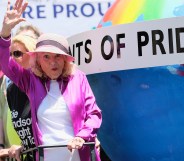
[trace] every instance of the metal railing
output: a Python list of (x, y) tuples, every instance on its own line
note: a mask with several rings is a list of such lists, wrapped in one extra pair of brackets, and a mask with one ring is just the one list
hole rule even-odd
[[(39, 161), (44, 161), (44, 149), (49, 148), (65, 147), (67, 147), (67, 144), (63, 145), (48, 145), (50, 146), (45, 145), (41, 145), (37, 147), (33, 148), (27, 150), (22, 152), (20, 157), (21, 159), (21, 161), (23, 161), (26, 156), (32, 154), (30, 155), (35, 156), (37, 151), (39, 156)], [(91, 161), (96, 161), (95, 147), (95, 143), (93, 142), (86, 142), (82, 145), (85, 146), (89, 146), (90, 148), (90, 155)], [(16, 159), (7, 157), (6, 156), (5, 161), (16, 161)], [(34, 159), (34, 156), (32, 161), (36, 161), (36, 159)]]

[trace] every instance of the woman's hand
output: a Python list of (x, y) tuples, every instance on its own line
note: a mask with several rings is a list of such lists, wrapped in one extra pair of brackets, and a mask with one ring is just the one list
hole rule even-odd
[(83, 139), (79, 137), (75, 137), (70, 141), (69, 142), (67, 146), (70, 151), (72, 151), (72, 149), (80, 149), (83, 145), (85, 143), (84, 139)]
[(12, 9), (10, 11), (10, 0), (8, 0), (7, 10), (4, 17), (2, 30), (1, 31), (1, 36), (3, 37), (7, 37), (11, 34), (11, 30), (18, 24), (23, 21), (25, 21), (25, 19), (21, 17), (22, 14), (25, 10), (28, 4), (28, 2), (23, 3), (23, 0), (16, 0), (15, 4), (14, 4)]
[(0, 161), (4, 161), (5, 159), (4, 158), (8, 156), (8, 150), (10, 149), (0, 149)]
[(8, 154), (10, 158), (14, 158), (18, 161), (21, 161), (20, 156), (20, 154), (23, 149), (23, 147), (19, 145), (13, 145), (9, 148), (8, 153)]

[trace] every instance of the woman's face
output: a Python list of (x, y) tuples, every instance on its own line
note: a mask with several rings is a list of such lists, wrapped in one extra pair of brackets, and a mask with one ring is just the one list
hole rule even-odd
[(60, 54), (50, 53), (38, 53), (38, 63), (40, 64), (41, 68), (48, 77), (52, 79), (57, 79), (62, 73), (64, 65), (64, 56)]
[(29, 64), (30, 56), (27, 54), (26, 53), (27, 51), (25, 47), (22, 43), (17, 42), (13, 42), (11, 45), (10, 49), (12, 56), (13, 59), (20, 65), (24, 68), (26, 69), (29, 68), (30, 65)]

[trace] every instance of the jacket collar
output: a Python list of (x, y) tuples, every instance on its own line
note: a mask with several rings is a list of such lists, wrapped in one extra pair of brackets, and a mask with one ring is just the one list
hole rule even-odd
[[(66, 87), (68, 83), (72, 76), (71, 75), (66, 77), (59, 76), (57, 80), (57, 81), (59, 84), (60, 91), (61, 89), (63, 94), (63, 91)], [(43, 77), (41, 78), (43, 83), (44, 84), (47, 91), (51, 90), (50, 89), (50, 83), (51, 79), (48, 77)]]

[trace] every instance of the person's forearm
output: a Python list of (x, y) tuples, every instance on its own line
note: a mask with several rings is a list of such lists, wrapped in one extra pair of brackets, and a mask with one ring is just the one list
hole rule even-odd
[(12, 32), (6, 32), (2, 30), (0, 33), (0, 36), (5, 39), (10, 37), (11, 33)]

